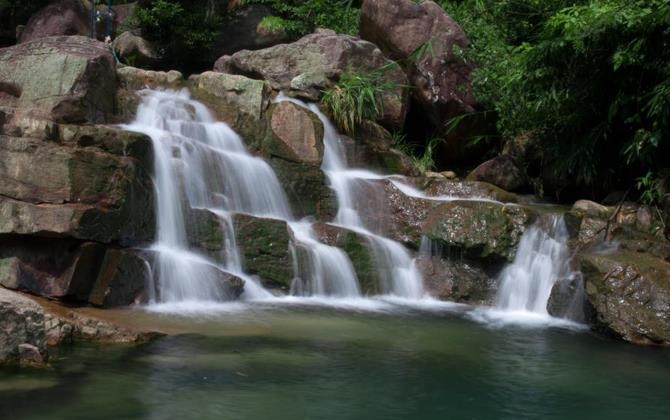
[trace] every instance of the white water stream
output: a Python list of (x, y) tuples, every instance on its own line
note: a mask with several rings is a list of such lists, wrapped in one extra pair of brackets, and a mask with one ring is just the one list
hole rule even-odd
[[(356, 274), (348, 257), (342, 250), (318, 241), (310, 222), (293, 220), (286, 196), (271, 167), (264, 161), (249, 154), (239, 136), (225, 124), (216, 121), (204, 105), (191, 99), (187, 91), (158, 91), (144, 90), (135, 121), (127, 129), (146, 133), (152, 138), (155, 155), (155, 182), (157, 225), (157, 239), (152, 248), (156, 255), (153, 271), (155, 285), (152, 294), (156, 302), (217, 301), (227, 300), (222, 283), (230, 273), (245, 280), (245, 298), (254, 299), (272, 297), (256, 280), (243, 273), (243, 262), (236, 244), (232, 215), (238, 212), (260, 217), (269, 217), (287, 221), (293, 236), (293, 265), (295, 276), (291, 293), (300, 296), (328, 296), (342, 298), (360, 297), (361, 293)], [(373, 176), (367, 171), (354, 171), (347, 169), (335, 130), (325, 117), (315, 109), (327, 129), (323, 168), (338, 196), (339, 209), (335, 224), (363, 235), (369, 242), (378, 268), (381, 293), (406, 298), (420, 298), (424, 295), (421, 278), (404, 246), (366, 230), (354, 207), (349, 180), (360, 178), (353, 175), (358, 172)], [(226, 245), (220, 259), (204, 255), (189, 244), (188, 229), (194, 209), (208, 211), (218, 217), (224, 226)]]
[[(320, 242), (310, 222), (294, 220), (285, 194), (272, 168), (264, 161), (249, 154), (239, 136), (225, 124), (216, 121), (204, 105), (191, 99), (187, 91), (157, 91), (145, 90), (135, 120), (127, 129), (146, 133), (152, 138), (155, 156), (155, 184), (157, 223), (157, 239), (152, 248), (156, 255), (152, 272), (154, 284), (150, 294), (154, 302), (166, 302), (182, 305), (189, 302), (221, 302), (229, 299), (222, 284), (231, 274), (245, 280), (244, 299), (251, 300), (273, 297), (253, 278), (243, 272), (243, 262), (238, 249), (232, 220), (235, 212), (287, 221), (293, 237), (291, 245), (294, 278), (290, 294), (300, 297), (356, 300), (361, 298), (361, 290), (353, 265), (344, 251)], [(324, 124), (324, 154), (322, 168), (337, 196), (338, 210), (332, 225), (354, 232), (367, 241), (375, 266), (380, 294), (413, 300), (427, 298), (421, 277), (412, 257), (404, 246), (379, 234), (363, 220), (357, 206), (364, 205), (357, 193), (358, 186), (374, 180), (387, 179), (407, 195), (449, 202), (457, 197), (426, 197), (422, 192), (395, 179), (362, 169), (349, 168), (339, 134), (316, 105), (281, 96), (278, 101), (290, 101), (315, 113)], [(548, 232), (534, 225), (523, 235), (515, 261), (502, 274), (497, 308), (511, 312), (526, 312), (546, 315), (546, 304), (554, 281), (567, 273), (567, 235), (562, 220), (556, 219)], [(218, 218), (224, 230), (225, 248), (219, 257), (204, 254), (189, 244), (188, 230), (194, 210), (210, 212)]]
[(506, 311), (524, 311), (542, 315), (548, 315), (547, 305), (553, 286), (557, 281), (570, 275), (568, 240), (569, 236), (563, 218), (554, 216), (544, 228), (537, 224), (529, 227), (520, 240), (519, 246), (513, 263), (504, 269), (500, 276), (500, 286), (497, 298), (497, 307)]
[(322, 169), (328, 178), (331, 188), (335, 191), (338, 202), (338, 210), (334, 223), (342, 227), (356, 232), (362, 235), (367, 239), (373, 254), (376, 271), (379, 276), (379, 288), (383, 294), (391, 294), (403, 297), (417, 299), (424, 297), (423, 279), (408, 251), (400, 244), (371, 231), (364, 223), (356, 206), (357, 198), (355, 192), (356, 184), (371, 179), (381, 179), (385, 177), (366, 170), (347, 167), (346, 154), (338, 132), (328, 118), (321, 112), (316, 104), (306, 104), (301, 101), (280, 95), (277, 101), (289, 101), (297, 105), (308, 109), (318, 116), (324, 126), (324, 153), (322, 165)]

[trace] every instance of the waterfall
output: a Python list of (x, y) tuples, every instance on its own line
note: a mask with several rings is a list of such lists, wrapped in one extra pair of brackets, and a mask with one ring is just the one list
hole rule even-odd
[[(291, 217), (287, 199), (273, 171), (266, 162), (249, 154), (238, 135), (224, 123), (216, 122), (204, 105), (191, 99), (187, 91), (155, 91), (145, 90), (134, 122), (125, 127), (130, 130), (146, 133), (152, 138), (154, 152), (157, 237), (153, 249), (157, 254), (154, 271), (157, 292), (155, 300), (159, 302), (201, 301), (206, 300), (220, 301), (227, 299), (221, 281), (231, 274), (243, 278), (245, 282), (245, 295), (252, 298), (270, 295), (242, 272), (239, 253), (236, 247), (230, 212), (243, 212), (259, 216), (287, 219)], [(204, 209), (218, 216), (227, 231), (222, 263), (194, 251), (188, 241), (186, 225), (190, 222), (188, 213), (194, 209)]]
[[(265, 161), (250, 154), (239, 136), (226, 124), (216, 121), (204, 105), (192, 99), (188, 91), (162, 91), (144, 90), (135, 121), (125, 126), (126, 129), (145, 133), (151, 137), (154, 151), (157, 237), (151, 248), (155, 255), (151, 272), (155, 286), (149, 289), (152, 301), (159, 303), (229, 300), (225, 284), (233, 275), (244, 280), (244, 298), (252, 299), (272, 296), (255, 279), (244, 273), (242, 259), (237, 245), (233, 220), (235, 213), (245, 213), (253, 216), (274, 218), (286, 221), (291, 232), (291, 250), (294, 273), (291, 294), (300, 296), (358, 297), (362, 293), (353, 266), (344, 250), (319, 242), (310, 221), (293, 219), (286, 196), (273, 170)], [(338, 211), (334, 224), (358, 233), (367, 239), (379, 272), (381, 293), (417, 299), (424, 295), (421, 277), (408, 251), (400, 244), (374, 233), (364, 225), (356, 209), (353, 184), (366, 179), (380, 179), (379, 175), (367, 171), (348, 169), (337, 131), (314, 104), (309, 108), (320, 117), (325, 127), (325, 149), (322, 167), (338, 197)], [(224, 248), (218, 256), (201, 251), (189, 243), (189, 230), (198, 211), (208, 213), (220, 223), (224, 239)]]
[(370, 171), (348, 167), (344, 147), (341, 142), (339, 134), (331, 122), (319, 109), (315, 104), (306, 104), (301, 101), (280, 94), (276, 101), (289, 101), (297, 105), (308, 109), (317, 115), (323, 124), (324, 130), (324, 154), (321, 168), (327, 176), (331, 188), (335, 191), (338, 202), (338, 209), (334, 224), (361, 234), (366, 238), (372, 251), (377, 272), (380, 278), (380, 289), (383, 294), (391, 294), (402, 297), (418, 299), (424, 297), (423, 279), (408, 251), (401, 244), (373, 232), (363, 221), (356, 207), (356, 200), (355, 189), (357, 184), (369, 180), (383, 179), (383, 177)]
[[(295, 222), (290, 225), (297, 242), (294, 246), (293, 258), (295, 262), (294, 267), (295, 276), (290, 294), (298, 296), (315, 296), (357, 297), (361, 295), (355, 271), (347, 255), (340, 249), (320, 243), (315, 237), (311, 224), (307, 222)], [(298, 263), (304, 259), (304, 263)]]
[(524, 311), (548, 316), (547, 305), (554, 284), (559, 280), (569, 277), (571, 273), (569, 265), (568, 234), (563, 217), (551, 216), (547, 223), (542, 223), (545, 219), (531, 226), (521, 237), (517, 253), (512, 264), (506, 267), (500, 275), (500, 286), (497, 298), (497, 308), (508, 311)]

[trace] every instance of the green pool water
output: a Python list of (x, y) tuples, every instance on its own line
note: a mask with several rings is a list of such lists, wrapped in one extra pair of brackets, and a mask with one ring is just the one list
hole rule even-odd
[(0, 419), (341, 419), (670, 419), (670, 349), (636, 347), (593, 335), (586, 330), (546, 326), (500, 325), (473, 321), (467, 313), (457, 310), (431, 310), (357, 311), (318, 307), (269, 307), (186, 316), (135, 312), (124, 315), (141, 323), (154, 323), (178, 333), (141, 346), (78, 346), (60, 349), (50, 371), (0, 370)]

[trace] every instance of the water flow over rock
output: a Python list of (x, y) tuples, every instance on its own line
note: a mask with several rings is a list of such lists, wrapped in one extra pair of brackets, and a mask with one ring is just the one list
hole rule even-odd
[(530, 312), (542, 315), (548, 315), (547, 304), (555, 283), (572, 275), (569, 264), (568, 235), (566, 226), (562, 217), (552, 216), (543, 219), (529, 228), (522, 236), (516, 256), (512, 264), (505, 268), (500, 277), (500, 286), (497, 298), (497, 304), (498, 308), (509, 311), (521, 311)]
[(338, 204), (338, 211), (334, 222), (338, 225), (364, 235), (368, 241), (373, 254), (376, 270), (379, 276), (379, 290), (384, 294), (389, 294), (409, 298), (419, 298), (424, 297), (423, 280), (408, 251), (399, 243), (375, 233), (364, 223), (356, 206), (360, 201), (356, 194), (357, 185), (372, 180), (377, 180), (384, 177), (366, 170), (349, 168), (346, 161), (346, 154), (337, 131), (331, 122), (318, 108), (315, 104), (306, 104), (298, 100), (281, 95), (277, 99), (281, 101), (290, 101), (300, 106), (308, 108), (317, 115), (324, 125), (324, 153), (322, 169), (328, 178), (331, 187), (336, 193)]
[[(139, 107), (136, 120), (126, 128), (151, 135), (155, 153), (155, 179), (157, 218), (157, 240), (154, 247), (158, 255), (155, 269), (157, 300), (161, 302), (172, 302), (188, 300), (222, 300), (235, 297), (234, 289), (240, 278), (245, 278), (244, 288), (247, 297), (263, 297), (269, 294), (242, 273), (239, 254), (234, 239), (230, 216), (230, 212), (242, 212), (254, 215), (287, 219), (291, 217), (288, 204), (277, 178), (267, 163), (250, 155), (246, 150), (239, 136), (223, 123), (216, 122), (204, 105), (191, 99), (187, 91), (143, 91), (143, 101)], [(187, 233), (187, 225), (190, 221), (189, 214), (194, 209), (206, 209), (219, 216), (227, 230), (226, 248), (222, 255), (223, 265), (190, 249)]]

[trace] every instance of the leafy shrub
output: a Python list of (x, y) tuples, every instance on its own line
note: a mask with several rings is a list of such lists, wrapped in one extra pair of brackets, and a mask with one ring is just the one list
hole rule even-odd
[(392, 66), (396, 66), (395, 62), (377, 69), (366, 71), (346, 72), (341, 75), (336, 85), (324, 93), (322, 102), (330, 112), (336, 125), (346, 133), (355, 135), (356, 126), (366, 119), (376, 120), (383, 115), (383, 95), (404, 87), (403, 85), (393, 82), (385, 78), (385, 72)]
[(474, 76), (475, 94), (481, 103), (497, 112), (499, 133), (509, 137), (532, 132), (545, 150), (542, 170), (578, 193), (602, 194), (613, 188), (627, 188), (649, 171), (656, 173), (670, 149), (670, 52), (666, 46), (670, 43), (670, 2), (665, 0), (478, 0), (446, 1), (440, 3), (462, 25), (472, 41), (472, 48), (465, 54), (480, 65)]
[(206, 66), (211, 66), (211, 60), (216, 55), (213, 49), (222, 20), (222, 16), (209, 8), (206, 0), (150, 0), (139, 4), (136, 13), (136, 17), (142, 30), (142, 35), (155, 42), (161, 47), (161, 52), (167, 67), (182, 68), (191, 64), (197, 67), (201, 60)]
[(281, 29), (294, 36), (301, 36), (311, 32), (318, 27), (329, 28), (339, 33), (356, 34), (358, 27), (359, 10), (354, 4), (353, 0), (243, 0), (243, 4), (256, 4), (269, 6), (279, 19), (272, 22), (282, 26), (275, 29)]

